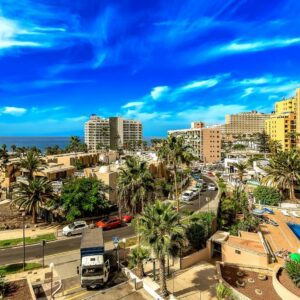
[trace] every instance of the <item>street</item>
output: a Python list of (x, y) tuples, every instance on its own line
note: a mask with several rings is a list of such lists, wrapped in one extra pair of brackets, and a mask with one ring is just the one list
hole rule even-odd
[[(188, 203), (183, 205), (182, 207), (193, 211), (199, 210), (203, 211), (214, 210), (217, 206), (214, 200), (218, 191), (205, 190), (207, 191), (201, 192), (200, 197), (196, 197)], [(45, 249), (45, 256), (47, 256), (55, 254), (74, 250), (79, 249), (80, 246), (81, 236), (77, 236), (47, 243)], [(15, 263), (20, 263), (23, 259), (23, 247), (15, 247), (17, 248), (0, 249), (0, 265), (10, 264)], [(104, 231), (104, 241), (107, 242), (112, 240), (112, 237), (117, 236), (120, 238), (125, 238), (134, 235), (134, 230), (132, 226), (125, 225), (123, 227), (108, 231)], [(42, 249), (41, 245), (27, 245), (26, 248), (26, 261), (36, 259), (40, 259), (42, 255)], [(211, 179), (205, 178), (206, 183), (214, 183)], [(206, 202), (207, 198), (211, 199), (210, 201)]]

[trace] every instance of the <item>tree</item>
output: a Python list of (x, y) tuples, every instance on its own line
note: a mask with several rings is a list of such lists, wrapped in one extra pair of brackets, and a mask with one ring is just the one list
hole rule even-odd
[(143, 264), (144, 260), (148, 259), (150, 255), (150, 253), (148, 249), (144, 247), (140, 246), (134, 247), (136, 248), (131, 249), (129, 256), (129, 266), (130, 268), (135, 267), (137, 267), (137, 274), (141, 279), (144, 275), (144, 271)]
[(194, 249), (199, 250), (203, 249), (205, 247), (206, 243), (206, 238), (207, 238), (205, 226), (203, 224), (199, 223), (193, 223), (187, 228), (186, 232), (186, 236), (189, 242), (189, 243)]
[(17, 148), (17, 146), (13, 144), (12, 146), (11, 144), (11, 149), (13, 153), (15, 153)]
[(32, 214), (32, 223), (36, 225), (37, 214), (42, 206), (52, 199), (54, 196), (52, 187), (51, 182), (44, 178), (35, 178), (25, 183), (23, 182), (19, 182), (17, 188), (15, 192), (15, 196), (14, 203), (20, 207), (20, 208), (24, 208), (26, 212)]
[(233, 145), (232, 149), (235, 150), (244, 150), (248, 147), (243, 144), (238, 144), (240, 143)]
[(262, 204), (265, 205), (277, 206), (281, 201), (281, 196), (279, 192), (274, 188), (266, 186), (259, 186), (257, 187), (256, 187), (253, 193), (254, 196), (257, 202)]
[(130, 157), (126, 159), (125, 166), (120, 168), (120, 172), (118, 177), (117, 190), (119, 206), (123, 207), (129, 211), (134, 214), (142, 212), (145, 204), (154, 200), (155, 185), (154, 180), (148, 166), (147, 162), (141, 160), (135, 157)]
[(66, 217), (68, 221), (71, 221), (78, 217), (84, 217), (88, 215), (99, 215), (102, 209), (108, 208), (108, 202), (106, 194), (110, 189), (107, 185), (105, 185), (102, 181), (95, 178), (73, 178), (63, 186), (63, 188), (60, 201), (63, 207), (66, 212)]
[(38, 168), (42, 166), (43, 164), (43, 162), (39, 156), (39, 155), (37, 152), (33, 151), (28, 151), (26, 157), (21, 160), (20, 165), (23, 168), (28, 172), (28, 174), (27, 176), (29, 180), (32, 180), (33, 178), (33, 173), (38, 170)]
[(266, 133), (264, 130), (262, 133), (257, 133), (255, 136), (255, 140), (258, 146), (259, 153), (260, 152), (266, 154), (266, 153), (270, 152), (270, 138)]
[(221, 228), (227, 228), (232, 224), (234, 223), (236, 215), (236, 204), (234, 200), (230, 198), (225, 198), (221, 201), (220, 206), (220, 218), (218, 218)]
[(299, 169), (300, 171), (300, 155), (298, 150), (293, 149), (289, 151), (280, 152), (275, 155), (272, 155), (269, 161), (269, 165), (264, 168), (268, 175), (263, 178), (262, 181), (263, 184), (274, 187), (281, 191), (288, 189), (289, 191), (289, 198), (291, 201), (295, 201), (295, 185), (299, 182), (300, 178)]
[(243, 180), (243, 176), (244, 172), (247, 168), (247, 163), (245, 162), (240, 161), (242, 162), (234, 163), (233, 165), (237, 170), (237, 171), (239, 178), (240, 182), (244, 181)]
[(232, 294), (233, 296), (232, 290), (226, 286), (222, 283), (218, 283), (216, 286), (216, 291), (217, 299), (219, 300), (228, 299), (233, 299)]
[(167, 289), (165, 271), (166, 256), (169, 255), (175, 257), (177, 257), (184, 242), (185, 226), (181, 223), (181, 218), (178, 212), (173, 209), (171, 204), (167, 204), (157, 200), (153, 205), (148, 205), (146, 206), (143, 214), (139, 217), (136, 228), (138, 233), (141, 237), (143, 243), (150, 248), (159, 262), (159, 267), (160, 271), (159, 277), (161, 293), (163, 297), (167, 296), (169, 293)]
[(300, 262), (296, 261), (290, 261), (286, 262), (285, 268), (287, 272), (287, 273), (290, 278), (299, 289), (300, 287)]
[(80, 149), (81, 142), (79, 137), (77, 136), (71, 136), (70, 138), (68, 147), (69, 151), (74, 152), (78, 152)]
[(271, 153), (276, 155), (277, 154), (282, 151), (282, 143), (281, 145), (280, 141), (276, 140), (270, 140), (269, 143), (269, 149)]
[(159, 156), (161, 160), (166, 160), (172, 169), (174, 180), (175, 199), (177, 202), (177, 212), (180, 208), (180, 200), (178, 196), (178, 192), (177, 177), (178, 167), (184, 165), (188, 167), (195, 158), (192, 153), (190, 148), (185, 142), (183, 137), (170, 136), (165, 140), (163, 140), (163, 143), (158, 152), (158, 156)]

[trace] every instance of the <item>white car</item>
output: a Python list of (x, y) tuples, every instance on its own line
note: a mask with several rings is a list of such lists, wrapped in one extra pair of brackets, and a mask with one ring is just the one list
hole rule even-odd
[(78, 234), (82, 234), (84, 230), (85, 229), (89, 227), (85, 221), (76, 221), (68, 225), (63, 228), (63, 235), (68, 237), (74, 235)]
[(193, 199), (194, 195), (193, 191), (189, 190), (185, 191), (182, 195), (182, 200), (185, 201), (189, 201)]
[(200, 189), (196, 187), (192, 188), (191, 190), (194, 194), (194, 196), (198, 196), (200, 192)]
[(214, 184), (210, 183), (209, 182), (207, 189), (210, 190), (214, 191), (218, 189), (217, 188)]

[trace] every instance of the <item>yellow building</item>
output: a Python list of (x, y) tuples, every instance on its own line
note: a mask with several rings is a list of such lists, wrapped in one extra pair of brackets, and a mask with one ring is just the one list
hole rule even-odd
[(291, 98), (282, 100), (275, 103), (275, 111), (265, 122), (265, 129), (266, 133), (270, 136), (271, 140), (280, 142), (282, 146), (283, 150), (290, 150), (290, 149), (300, 145), (299, 137), (296, 135), (300, 133), (300, 89), (297, 89), (296, 96)]

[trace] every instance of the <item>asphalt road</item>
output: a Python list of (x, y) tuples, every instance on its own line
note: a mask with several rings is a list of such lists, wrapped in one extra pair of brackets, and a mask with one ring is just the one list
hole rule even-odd
[[(58, 253), (79, 249), (80, 246), (81, 236), (76, 237), (72, 237), (61, 240), (50, 242), (49, 241), (45, 247), (45, 256), (52, 255)], [(22, 262), (23, 260), (23, 247), (15, 247), (17, 248), (1, 249), (0, 252), (0, 265), (7, 264)], [(104, 231), (104, 242), (112, 241), (112, 237), (117, 236), (121, 238), (125, 238), (134, 235), (134, 230), (132, 226), (127, 226), (126, 226), (112, 230), (108, 231)], [(36, 259), (42, 257), (42, 249), (41, 245), (27, 245), (26, 248), (26, 261)]]
[[(45, 256), (51, 255), (63, 252), (79, 249), (80, 245), (81, 236), (73, 237), (47, 243), (45, 247)], [(23, 261), (23, 247), (15, 247), (17, 248), (0, 249), (0, 265), (16, 263)], [(200, 198), (196, 197), (191, 201), (187, 204), (182, 207), (195, 211), (200, 209), (203, 210), (203, 207), (208, 204), (206, 200), (208, 196), (211, 202), (215, 197), (218, 191), (210, 191), (206, 190), (200, 194)], [(122, 227), (114, 230), (104, 231), (104, 242), (112, 241), (112, 237), (117, 236), (120, 238), (125, 238), (133, 235), (134, 233), (133, 227), (126, 225)], [(27, 245), (26, 248), (26, 261), (36, 259), (40, 259), (42, 256), (42, 249), (41, 245)], [(205, 180), (208, 183), (213, 181), (207, 177)]]

